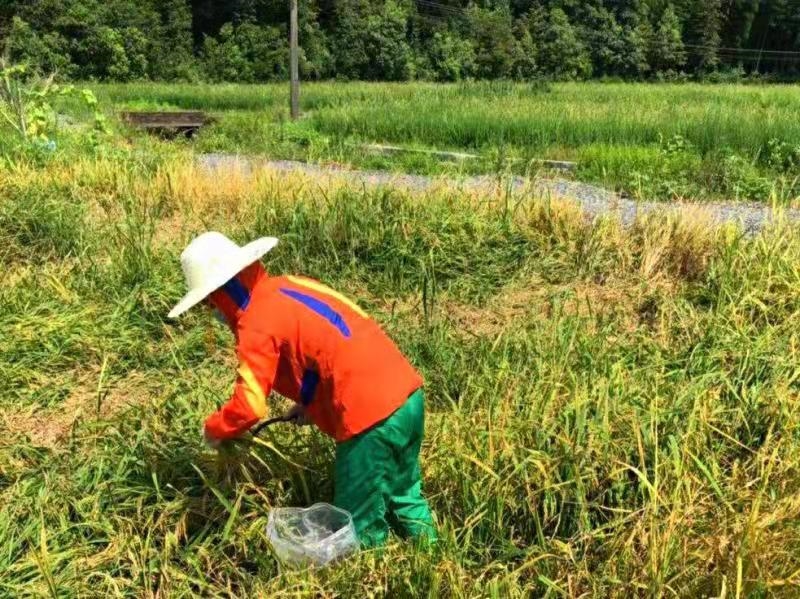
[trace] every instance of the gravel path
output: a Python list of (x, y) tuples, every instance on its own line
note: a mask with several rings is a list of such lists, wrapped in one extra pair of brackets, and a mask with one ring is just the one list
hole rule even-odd
[[(521, 177), (512, 177), (503, 181), (511, 190), (522, 191), (537, 196), (572, 199), (580, 205), (588, 217), (593, 219), (606, 214), (616, 214), (624, 224), (629, 225), (641, 214), (679, 212), (688, 210), (708, 215), (712, 222), (720, 224), (733, 222), (739, 224), (746, 233), (753, 235), (774, 219), (776, 213), (766, 204), (743, 202), (690, 203), (639, 202), (624, 198), (612, 192), (592, 185), (561, 179), (539, 179), (533, 182)], [(263, 167), (278, 172), (299, 172), (319, 178), (343, 178), (360, 184), (377, 186), (390, 185), (421, 191), (432, 188), (443, 181), (442, 177), (408, 174), (397, 174), (384, 171), (360, 171), (293, 161), (259, 159), (250, 157), (230, 154), (204, 154), (197, 157), (198, 163), (204, 168), (210, 170), (237, 170), (248, 173)], [(497, 189), (497, 179), (487, 175), (447, 179), (448, 183), (466, 190)], [(788, 220), (794, 223), (800, 221), (800, 209), (787, 209), (782, 212)]]

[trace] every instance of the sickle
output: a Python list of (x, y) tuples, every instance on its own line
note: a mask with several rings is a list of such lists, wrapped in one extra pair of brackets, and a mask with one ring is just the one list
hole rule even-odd
[(297, 420), (298, 416), (295, 415), (290, 417), (284, 416), (273, 418), (266, 421), (260, 424), (250, 431), (253, 436), (257, 436), (265, 429), (279, 423), (288, 423)]

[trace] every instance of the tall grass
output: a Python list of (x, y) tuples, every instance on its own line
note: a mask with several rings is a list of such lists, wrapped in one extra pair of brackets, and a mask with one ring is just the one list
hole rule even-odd
[[(57, 209), (33, 213), (29, 227), (0, 219), (3, 246), (44, 248), (6, 264), (0, 307), (0, 384), (7, 392), (0, 401), (0, 572), (0, 594), (11, 596), (144, 596), (233, 595), (526, 597), (531, 596), (794, 596), (800, 586), (797, 333), (800, 322), (800, 240), (794, 230), (776, 228), (753, 239), (684, 222), (652, 217), (625, 234), (614, 221), (585, 224), (568, 205), (503, 197), (470, 197), (447, 189), (421, 197), (388, 189), (320, 188), (301, 178), (203, 175), (180, 163), (162, 165), (154, 172), (124, 163), (97, 161), (27, 173), (24, 168), (0, 178), (0, 214), (22, 214), (28, 185), (51, 206), (81, 205), (81, 221), (64, 220)], [(230, 447), (219, 455), (204, 448), (198, 431), (201, 420), (229, 390), (231, 338), (199, 314), (173, 325), (162, 318), (182, 290), (178, 254), (193, 232), (215, 227), (242, 241), (260, 234), (279, 234), (285, 241), (267, 261), (268, 269), (316, 275), (354, 297), (382, 322), (426, 377), (429, 417), (423, 457), (426, 488), (441, 528), (441, 543), (431, 550), (393, 540), (385, 552), (363, 553), (340, 566), (317, 572), (280, 572), (264, 537), (269, 507), (330, 499), (331, 443), (312, 431), (274, 430), (260, 443)], [(59, 422), (64, 410), (108, 401), (120, 397), (115, 411), (85, 409), (52, 442), (36, 437), (31, 422)], [(43, 391), (45, 381), (57, 382), (63, 396)], [(81, 181), (67, 195), (63, 181)]]
[[(375, 140), (412, 141), (438, 146), (480, 148), (488, 144), (503, 143), (542, 150), (555, 146), (578, 147), (595, 143), (638, 145), (657, 144), (663, 139), (680, 134), (706, 153), (724, 146), (749, 154), (757, 153), (771, 138), (780, 139), (796, 145), (800, 144), (800, 125), (794, 115), (800, 108), (800, 103), (794, 86), (769, 86), (681, 84), (642, 85), (581, 83), (558, 84), (544, 90), (523, 85), (359, 84), (317, 83), (303, 85), (303, 107), (312, 113), (313, 121), (323, 133), (357, 136)], [(154, 103), (189, 109), (262, 111), (284, 105), (287, 93), (283, 85), (219, 85), (213, 86), (138, 84), (96, 86), (101, 97), (115, 103)]]
[[(416, 147), (469, 150), (484, 154), (484, 160), (460, 165), (469, 172), (485, 172), (499, 166), (524, 174), (535, 158), (576, 159), (581, 165), (577, 177), (606, 184), (644, 198), (712, 198), (769, 200), (777, 179), (791, 187), (790, 199), (800, 194), (796, 179), (800, 165), (800, 125), (796, 117), (800, 102), (794, 86), (771, 86), (680, 84), (609, 84), (587, 83), (558, 84), (545, 88), (505, 83), (444, 85), (424, 84), (313, 83), (303, 86), (302, 105), (309, 118), (299, 125), (287, 125), (285, 113), (286, 89), (281, 85), (244, 86), (240, 85), (206, 86), (142, 84), (97, 86), (99, 96), (114, 104), (144, 108), (198, 108), (217, 113), (222, 121), (199, 136), (199, 148), (204, 151), (243, 151), (285, 158), (329, 159), (369, 166), (385, 166), (382, 161), (364, 155), (352, 146), (364, 142), (385, 142)], [(438, 169), (429, 160), (394, 158), (397, 167), (428, 171)], [(620, 163), (620, 156), (635, 156), (635, 161)]]

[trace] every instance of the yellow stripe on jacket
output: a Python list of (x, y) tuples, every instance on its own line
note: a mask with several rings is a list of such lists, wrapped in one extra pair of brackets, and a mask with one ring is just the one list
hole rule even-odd
[(366, 312), (348, 298), (336, 291), (318, 282), (300, 277), (292, 276), (286, 276), (287, 279), (294, 284), (333, 298), (345, 305), (362, 317), (369, 318)]
[(256, 417), (262, 419), (267, 415), (266, 395), (251, 369), (246, 363), (241, 361), (238, 370), (238, 374), (241, 379), (242, 389), (249, 405)]

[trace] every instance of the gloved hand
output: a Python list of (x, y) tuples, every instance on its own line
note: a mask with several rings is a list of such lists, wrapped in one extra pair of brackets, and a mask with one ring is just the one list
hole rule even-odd
[(306, 413), (305, 407), (301, 404), (297, 403), (288, 410), (284, 416), (289, 421), (290, 421), (297, 426), (306, 426), (312, 424)]

